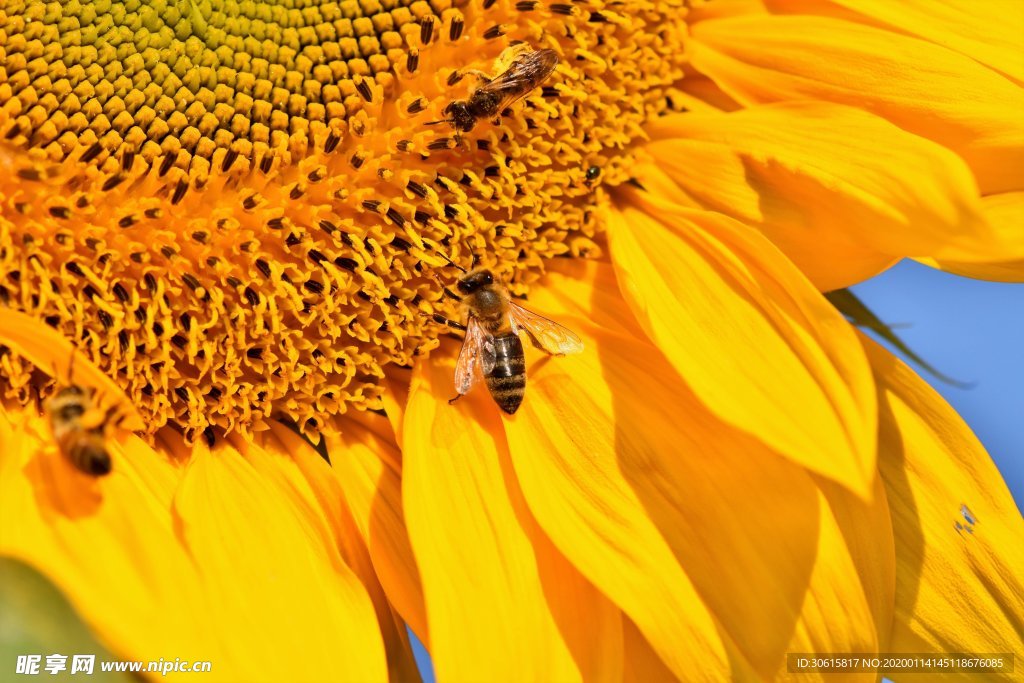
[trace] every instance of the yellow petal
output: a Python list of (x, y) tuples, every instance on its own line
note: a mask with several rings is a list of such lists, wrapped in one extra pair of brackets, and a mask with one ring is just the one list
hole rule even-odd
[(1024, 88), (968, 57), (923, 40), (829, 17), (751, 15), (700, 22), (692, 27), (692, 65), (715, 80), (731, 97), (748, 104), (800, 99), (824, 100), (859, 107), (882, 117), (911, 132), (944, 145), (960, 155), (974, 172), (983, 194), (1024, 189), (1024, 128), (1020, 119), (1024, 106)]
[(637, 627), (627, 619), (623, 626), (623, 631), (625, 658), (625, 666), (623, 674), (623, 683), (676, 683), (677, 679), (665, 665), (643, 636)]
[[(1024, 192), (1013, 192), (982, 197), (983, 208), (992, 227), (1001, 233), (1002, 239), (1024, 245)], [(943, 259), (919, 259), (924, 263), (949, 272), (978, 279), (1008, 282), (1024, 282), (1024, 258), (1014, 260), (995, 260), (988, 262), (961, 262)]]
[(716, 19), (749, 14), (765, 14), (768, 10), (764, 0), (729, 0), (722, 2), (710, 2), (695, 6), (687, 14), (687, 23), (694, 23), (711, 19)]
[(989, 259), (1015, 253), (1024, 255), (1024, 239), (1001, 239), (985, 222), (973, 177), (963, 161), (942, 146), (906, 132), (880, 118), (854, 108), (828, 103), (803, 102), (754, 107), (729, 114), (686, 114), (664, 117), (647, 128), (654, 141), (645, 148), (687, 195), (709, 209), (724, 213), (763, 230), (823, 292), (845, 287), (877, 274), (901, 256)]
[(673, 101), (679, 100), (678, 104), (685, 108), (689, 112), (701, 113), (734, 111), (743, 107), (723, 92), (713, 80), (695, 72), (687, 74), (680, 85), (680, 92), (672, 95)]
[[(395, 681), (413, 680), (419, 675), (403, 619), (396, 617), (375, 565), (380, 558), (372, 558), (362, 526), (355, 519), (340, 485), (342, 474), (310, 448), (296, 432), (275, 421), (266, 432), (256, 437), (262, 448), (290, 454), (298, 469), (267, 469), (268, 476), (284, 475), (291, 489), (307, 499), (312, 493), (320, 507), (305, 506), (315, 524), (326, 530), (324, 544), (340, 550), (344, 561), (357, 575), (372, 601), (386, 651), (390, 680)], [(349, 413), (334, 420), (334, 426), (346, 433), (362, 428), (362, 414)], [(347, 465), (356, 455), (353, 451), (335, 449), (338, 465)], [(418, 577), (414, 568), (399, 588), (418, 590)], [(385, 418), (372, 413), (364, 413), (369, 416), (386, 422)], [(422, 599), (420, 595), (419, 612), (415, 615), (422, 618)], [(384, 556), (381, 566), (386, 567), (390, 556)], [(328, 448), (337, 443), (328, 436)], [(404, 593), (396, 592), (400, 598), (406, 597)], [(404, 526), (398, 532), (404, 535)], [(263, 463), (277, 464), (272, 460)]]
[(204, 611), (205, 599), (195, 568), (176, 538), (170, 509), (149, 491), (149, 486), (178, 479), (172, 465), (135, 437), (107, 443), (114, 465), (111, 473), (98, 481), (78, 473), (55, 448), (46, 420), (31, 410), (0, 407), (0, 536), (0, 554), (17, 557), (35, 567), (55, 583), (111, 651), (126, 658), (151, 659), (169, 656), (192, 660), (219, 661), (224, 676), (240, 662), (228, 659), (209, 622), (196, 616)]
[[(856, 497), (835, 485), (837, 513), (807, 471), (712, 416), (674, 374), (666, 359), (646, 338), (596, 324), (588, 306), (622, 320), (630, 316), (628, 305), (615, 294), (615, 282), (608, 267), (590, 263), (583, 272), (591, 291), (576, 278), (554, 273), (531, 292), (531, 305), (575, 329), (588, 349), (581, 355), (534, 363), (526, 400), (514, 418), (505, 420), (513, 462), (529, 506), (554, 542), (590, 580), (618, 604), (668, 668), (683, 680), (745, 680), (751, 677), (774, 678), (788, 651), (870, 651), (877, 648), (876, 618), (887, 624), (891, 614), (871, 607), (875, 601), (862, 581), (848, 547), (846, 524), (857, 517), (839, 506), (865, 507)], [(634, 662), (627, 626), (627, 671), (634, 678), (662, 668), (642, 656)], [(736, 595), (757, 595), (756, 601), (738, 600)], [(578, 274), (582, 268), (575, 264), (566, 269)]]
[[(402, 439), (402, 426), (404, 422), (404, 412), (408, 397), (411, 378), (411, 369), (402, 367), (392, 366), (387, 368), (385, 376), (382, 381), (385, 389), (382, 396), (382, 402), (388, 419), (391, 424), (393, 437), (392, 442), (400, 443)], [(400, 469), (400, 457), (391, 461), (395, 469)]]
[(338, 421), (339, 435), (327, 437), (328, 451), (333, 454), (331, 469), (360, 535), (368, 549), (379, 579), (394, 607), (424, 644), (430, 645), (420, 576), (409, 541), (402, 501), (400, 472), (394, 463), (400, 463), (400, 456), (387, 418), (371, 413), (363, 413), (357, 417), (347, 417)]
[[(895, 2), (883, 0), (804, 0), (799, 5), (799, 13), (831, 15), (837, 6), (849, 10), (854, 18), (876, 22), (890, 30), (917, 36), (961, 53), (996, 70), (1020, 83), (1024, 82), (1024, 61), (1021, 57), (1022, 44), (1024, 44), (1024, 4), (1014, 0), (978, 3), (962, 0), (945, 0), (941, 3), (930, 0), (902, 0)], [(794, 13), (793, 4), (790, 0), (768, 0), (768, 6), (773, 12)]]
[[(880, 476), (874, 479), (871, 500), (861, 500), (833, 482), (816, 476), (815, 482), (819, 488), (818, 541), (815, 569), (808, 583), (808, 597), (803, 606), (802, 617), (786, 649), (787, 653), (862, 652), (875, 653), (887, 651), (893, 612), (895, 573), (895, 556), (888, 504)], [(787, 672), (778, 679), (800, 683), (813, 680), (832, 682), (836, 680), (877, 681), (875, 674), (862, 673), (839, 677), (825, 673)]]
[(610, 251), (626, 300), (653, 341), (661, 348), (689, 387), (718, 417), (759, 439), (792, 460), (842, 484), (864, 497), (869, 494), (875, 466), (875, 396), (869, 369), (851, 327), (772, 244), (757, 232), (722, 215), (680, 208), (636, 191), (620, 209), (613, 209), (608, 216)]
[[(603, 671), (608, 657), (621, 662), (621, 631), (617, 627), (620, 614), (549, 546), (527, 511), (512, 473), (498, 411), (484, 391), (475, 391), (454, 406), (447, 405), (453, 391), (455, 347), (449, 344), (416, 363), (403, 428), (403, 497), (411, 543), (423, 581), (433, 662), (438, 681), (495, 680), (513, 674), (523, 680), (615, 679), (615, 666)], [(588, 626), (593, 638), (579, 638), (576, 630)]]
[[(865, 336), (864, 343), (872, 362), (880, 393), (880, 469), (888, 496), (896, 544), (896, 604), (889, 651), (946, 654), (953, 652), (1017, 652), (1024, 652), (1024, 582), (1020, 571), (1024, 564), (1024, 521), (996, 467), (962, 419), (929, 386), (901, 362)], [(964, 674), (962, 680), (978, 680), (978, 674)]]
[(245, 456), (224, 443), (212, 452), (203, 444), (197, 445), (174, 501), (178, 532), (196, 561), (206, 593), (208, 619), (234, 661), (246, 662), (249, 670), (235, 677), (247, 680), (321, 680), (326, 670), (344, 680), (386, 681), (388, 673), (381, 632), (370, 598), (356, 575), (345, 564), (331, 538), (326, 519), (293, 459), (283, 451), (264, 449), (254, 443), (245, 445)]
[[(547, 602), (561, 635), (573, 656), (582, 681), (601, 681), (611, 683), (621, 683), (623, 675), (626, 655), (623, 640), (623, 618), (621, 612), (612, 602), (581, 574), (579, 570), (561, 553), (527, 511), (521, 517), (528, 522), (542, 582), (548, 592)], [(517, 507), (527, 508), (517, 484), (515, 494)]]

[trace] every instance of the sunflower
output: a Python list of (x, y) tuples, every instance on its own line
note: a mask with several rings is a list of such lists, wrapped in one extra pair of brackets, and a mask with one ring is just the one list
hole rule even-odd
[[(966, 425), (910, 370), (856, 331), (821, 293), (850, 286), (907, 257), (973, 276), (1020, 280), (1024, 258), (1024, 162), (1023, 11), (1016, 3), (753, 2), (335, 2), (81, 0), (6, 4), (0, 11), (0, 349), (0, 553), (27, 563), (55, 583), (110, 652), (121, 659), (211, 661), (209, 680), (411, 680), (417, 677), (406, 628), (428, 645), (439, 680), (758, 680), (792, 677), (786, 653), (1024, 652), (1023, 523), (998, 472)], [(518, 414), (506, 417), (480, 388), (450, 407), (457, 345), (435, 320), (458, 315), (443, 289), (479, 260), (528, 306), (577, 332), (586, 352), (558, 359), (527, 350), (530, 384)], [(126, 418), (106, 431), (114, 471), (97, 479), (77, 472), (59, 452), (41, 406), (55, 389), (74, 381)], [(561, 58), (552, 76), (500, 116), (459, 135), (444, 122), (446, 105), (469, 96), (478, 71), (494, 76), (522, 49), (553, 49)]]

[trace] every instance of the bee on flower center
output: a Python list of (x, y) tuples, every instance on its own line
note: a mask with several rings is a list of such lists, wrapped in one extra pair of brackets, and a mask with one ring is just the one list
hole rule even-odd
[(475, 269), (463, 275), (456, 285), (461, 297), (445, 289), (445, 293), (462, 303), (466, 320), (464, 325), (435, 314), (434, 320), (465, 332), (465, 339), (456, 365), (455, 380), (457, 395), (450, 403), (468, 393), (482, 377), (491, 395), (503, 412), (514, 414), (523, 401), (526, 383), (525, 355), (520, 333), (524, 331), (536, 347), (552, 355), (582, 353), (583, 345), (578, 336), (563, 326), (527, 310), (512, 301), (506, 288), (496, 282), (488, 269)]
[(442, 113), (447, 118), (426, 124), (449, 123), (456, 131), (456, 135), (471, 131), (479, 121), (497, 117), (504, 109), (524, 97), (541, 84), (551, 75), (558, 63), (558, 54), (552, 49), (534, 50), (526, 44), (518, 44), (509, 49), (508, 54), (499, 57), (498, 64), (511, 60), (506, 69), (493, 78), (477, 70), (470, 70), (466, 72), (480, 79), (481, 85), (471, 92), (468, 100), (454, 100), (447, 105)]

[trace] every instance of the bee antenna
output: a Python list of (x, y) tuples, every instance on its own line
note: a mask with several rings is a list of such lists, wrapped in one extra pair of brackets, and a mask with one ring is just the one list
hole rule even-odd
[(468, 272), (466, 269), (452, 261), (453, 260), (436, 245), (431, 245), (425, 242), (428, 251), (438, 254), (450, 265), (455, 268), (464, 273)]
[(449, 124), (454, 123), (454, 119), (441, 119), (443, 120), (438, 120), (426, 122), (422, 125), (430, 126), (445, 123)]
[(73, 348), (69, 362), (68, 373), (67, 381), (68, 379), (68, 385), (70, 386), (74, 384), (73, 379), (73, 372), (75, 361), (76, 354)]
[[(457, 302), (461, 302), (462, 301), (460, 297), (447, 288), (438, 275), (436, 273), (431, 275), (435, 281), (439, 286), (445, 296)], [(430, 318), (430, 314), (423, 314), (426, 315)]]
[(442, 252), (438, 251), (442, 258), (443, 258), (452, 266), (456, 268), (461, 272), (466, 273), (467, 271), (465, 268), (457, 264), (450, 259), (447, 255)]

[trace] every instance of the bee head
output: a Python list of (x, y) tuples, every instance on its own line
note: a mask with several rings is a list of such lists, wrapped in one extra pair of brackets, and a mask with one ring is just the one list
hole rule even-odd
[(77, 385), (68, 385), (60, 388), (55, 394), (55, 398), (77, 397), (84, 396), (85, 392), (83, 388)]
[(444, 113), (455, 129), (461, 132), (468, 132), (476, 125), (476, 118), (470, 111), (467, 102), (458, 100), (452, 102), (445, 108)]
[(460, 292), (465, 295), (470, 295), (482, 288), (490, 285), (494, 282), (492, 274), (489, 270), (484, 269), (471, 272), (459, 280), (457, 287)]

